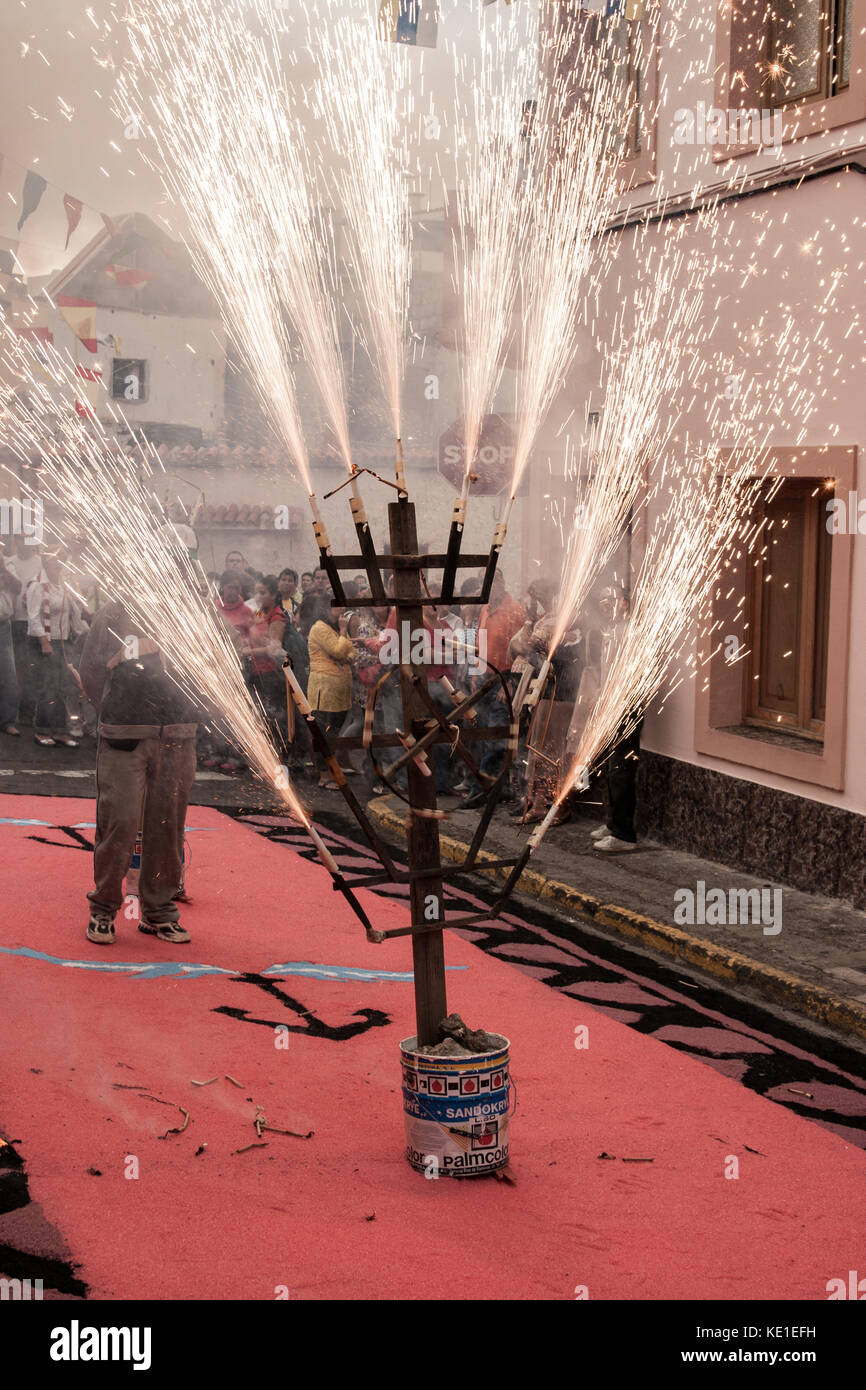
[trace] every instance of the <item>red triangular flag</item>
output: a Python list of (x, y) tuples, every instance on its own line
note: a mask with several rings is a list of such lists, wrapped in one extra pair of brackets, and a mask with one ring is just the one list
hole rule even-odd
[(138, 288), (148, 283), (153, 277), (153, 273), (131, 267), (127, 267), (115, 264), (110, 264), (105, 267), (105, 273), (116, 281), (120, 286)]
[(64, 248), (68, 248), (69, 239), (77, 227), (81, 218), (83, 207), (82, 202), (71, 195), (64, 193), (63, 204), (67, 219), (67, 234)]

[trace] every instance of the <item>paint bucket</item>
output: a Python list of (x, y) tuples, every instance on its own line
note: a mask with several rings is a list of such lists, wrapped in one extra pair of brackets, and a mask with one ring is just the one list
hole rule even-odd
[(429, 1055), (417, 1051), (417, 1038), (412, 1037), (400, 1042), (407, 1160), (413, 1168), (430, 1176), (475, 1176), (501, 1169), (508, 1165), (509, 1107), (511, 1084), (509, 1073), (509, 1039), (493, 1034), (501, 1044), (495, 1051), (461, 1057)]

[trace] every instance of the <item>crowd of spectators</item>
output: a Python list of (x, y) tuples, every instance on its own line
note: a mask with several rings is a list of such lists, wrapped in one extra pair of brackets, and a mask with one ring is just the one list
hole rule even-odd
[[(400, 748), (376, 749), (376, 762), (362, 745), (363, 731), (381, 733), (403, 727), (400, 685), (395, 669), (396, 609), (371, 606), (366, 575), (344, 581), (347, 607), (335, 607), (326, 571), (321, 567), (302, 572), (287, 566), (277, 575), (255, 572), (239, 551), (230, 551), (222, 572), (208, 574), (217, 613), (231, 634), (250, 689), (265, 714), (274, 741), (294, 777), (315, 778), (322, 789), (335, 790), (332, 769), (315, 753), (306, 720), (295, 717), (282, 668), (287, 657), (323, 731), (331, 737), (354, 737), (356, 745), (340, 754), (340, 766), (372, 795), (385, 791), (380, 770), (396, 757)], [(478, 591), (480, 577), (464, 579), (459, 596), (447, 608), (424, 606), (423, 617), (430, 653), (426, 671), (430, 696), (444, 714), (453, 711), (455, 695), (471, 696), (494, 670), (504, 677), (477, 701), (477, 728), (507, 725), (506, 687), (513, 693), (527, 665), (536, 672), (549, 654), (553, 674), (536, 709), (522, 718), (518, 753), (503, 784), (501, 797), (518, 823), (536, 823), (563, 788), (580, 732), (597, 693), (627, 612), (621, 591), (609, 586), (551, 650), (556, 583), (538, 578), (520, 599), (509, 593), (502, 575), (497, 572), (487, 606), (461, 603), (461, 597)], [(20, 545), (15, 553), (0, 554), (0, 730), (15, 738), (26, 725), (42, 746), (73, 745), (88, 729), (88, 709), (76, 675), (75, 652), (99, 603), (99, 595), (74, 592), (64, 580), (61, 558)], [(506, 760), (506, 738), (496, 737), (469, 745), (481, 773), (476, 778), (446, 744), (435, 746), (430, 762), (439, 796), (458, 798), (461, 808), (480, 808)], [(199, 734), (199, 765), (228, 775), (246, 770), (240, 754), (207, 727)], [(634, 769), (625, 764), (620, 818), (609, 828), (619, 845), (634, 843)], [(365, 716), (371, 687), (377, 687), (372, 724)], [(572, 802), (565, 796), (556, 819), (569, 819)], [(391, 784), (405, 789), (405, 770)], [(635, 759), (636, 736), (624, 754)]]

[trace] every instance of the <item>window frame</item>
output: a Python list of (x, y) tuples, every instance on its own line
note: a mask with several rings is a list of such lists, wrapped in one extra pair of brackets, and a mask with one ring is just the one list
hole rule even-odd
[[(768, 555), (753, 567), (751, 589), (748, 602), (750, 626), (749, 656), (744, 663), (743, 723), (754, 728), (789, 733), (823, 743), (826, 719), (815, 716), (816, 660), (819, 656), (818, 630), (823, 606), (820, 601), (819, 587), (822, 571), (821, 531), (822, 511), (826, 520), (825, 501), (834, 494), (826, 489), (824, 478), (784, 479), (795, 487), (786, 491), (789, 497), (803, 502), (803, 531), (801, 548), (796, 642), (797, 662), (795, 709), (793, 714), (783, 712), (761, 703), (759, 676), (763, 659), (765, 581)], [(781, 490), (771, 499), (763, 497), (757, 505), (762, 508), (781, 494)], [(831, 567), (826, 573), (827, 584), (832, 573), (832, 551), (830, 547)], [(824, 706), (826, 711), (826, 668)]]
[[(147, 402), (149, 398), (150, 376), (148, 359), (127, 358), (116, 356), (112, 359), (111, 378), (111, 399), (118, 402), (125, 407), (133, 406)], [(136, 399), (128, 399), (123, 395), (115, 395), (115, 384), (118, 366), (122, 362), (128, 364), (127, 372), (133, 363), (142, 367), (142, 392)]]
[[(626, 194), (638, 186), (654, 182), (656, 178), (657, 156), (660, 28), (661, 0), (644, 0), (640, 20), (624, 21), (640, 25), (641, 46), (647, 57), (639, 108), (641, 121), (642, 144), (634, 156), (619, 161), (619, 194)], [(572, 4), (574, 0), (544, 0), (546, 7), (546, 26), (549, 31), (556, 26), (555, 12)], [(597, 19), (602, 23), (606, 17), (595, 12), (584, 12), (583, 22)]]
[[(831, 535), (831, 561), (824, 742), (805, 752), (802, 737), (792, 738), (790, 747), (778, 739), (761, 739), (753, 727), (748, 734), (738, 731), (744, 727), (744, 680), (740, 662), (729, 664), (722, 646), (704, 666), (705, 679), (696, 683), (694, 743), (696, 753), (791, 780), (840, 791), (844, 789), (849, 671), (850, 622), (853, 591), (854, 534)], [(771, 447), (768, 453), (769, 472), (776, 478), (835, 478), (837, 496), (857, 490), (858, 446), (818, 445), (795, 448)], [(755, 558), (752, 554), (725, 570), (725, 588), (720, 587), (713, 601), (712, 620), (721, 634), (734, 633), (747, 638), (737, 612), (745, 602)], [(734, 467), (736, 452), (728, 456), (727, 466)]]
[[(786, 145), (814, 134), (825, 134), (866, 118), (866, 0), (846, 0), (852, 7), (851, 47), (848, 84), (831, 95), (800, 96), (776, 106), (756, 78), (756, 73), (769, 59), (767, 16), (753, 19), (762, 25), (760, 42), (750, 50), (761, 55), (745, 66), (753, 70), (750, 79), (735, 64), (739, 61), (736, 50), (748, 20), (742, 9), (754, 0), (717, 0), (715, 84), (714, 105), (718, 109), (769, 110), (782, 118), (781, 144)], [(713, 149), (714, 162), (721, 162), (755, 153), (759, 146), (751, 142), (731, 142)], [(836, 63), (837, 54), (825, 55), (828, 63)], [(746, 90), (735, 84), (740, 76), (746, 83)]]

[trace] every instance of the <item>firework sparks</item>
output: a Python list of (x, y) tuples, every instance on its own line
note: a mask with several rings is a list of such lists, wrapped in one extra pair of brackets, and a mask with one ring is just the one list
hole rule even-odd
[(506, 344), (512, 329), (517, 296), (517, 221), (529, 139), (528, 120), (532, 108), (526, 97), (536, 86), (536, 55), (524, 41), (517, 15), (509, 11), (482, 30), (480, 59), (476, 64), (457, 63), (459, 86), (470, 93), (467, 100), (456, 101), (456, 136), (461, 158), (451, 213), (451, 231), (461, 323), (457, 341), (462, 402), (465, 474), (462, 497), (465, 502), (484, 415), (492, 404), (504, 369)]
[[(154, 488), (160, 459), (147, 444), (136, 443), (127, 455), (112, 431), (93, 416), (82, 418), (74, 411), (77, 389), (74, 361), (49, 343), (34, 344), (20, 336), (0, 317), (0, 442), (27, 465), (36, 459), (42, 494), (57, 505), (85, 540), (79, 560), (69, 569), (77, 576), (93, 575), (102, 591), (115, 594), (134, 621), (158, 643), (177, 686), (195, 703), (216, 707), (215, 723), (268, 787), (278, 790), (289, 809), (308, 829), (311, 824), (266, 733), (262, 710), (250, 696), (232, 638), (220, 620), (200, 573), (183, 547), (173, 544)], [(127, 424), (108, 404), (116, 425)]]
[(576, 619), (599, 572), (606, 566), (635, 507), (649, 464), (663, 456), (678, 416), (668, 408), (689, 362), (696, 364), (692, 377), (701, 369), (692, 338), (701, 302), (700, 273), (693, 265), (683, 284), (684, 255), (673, 237), (664, 241), (659, 264), (654, 264), (647, 285), (636, 287), (633, 303), (634, 325), (629, 332), (624, 309), (618, 311), (610, 338), (614, 346), (604, 354), (607, 373), (605, 404), (599, 423), (590, 429), (588, 472), (578, 479), (576, 506), (567, 544), (565, 578), (559, 592), (549, 650), (551, 654)]
[(168, 195), (186, 211), (195, 266), (220, 306), (232, 341), (247, 366), (264, 409), (311, 495), (313, 491), (292, 366), (294, 351), (289, 325), (295, 334), (319, 390), (339, 450), (350, 473), (352, 466), (336, 305), (337, 268), (333, 226), (316, 193), (313, 174), (285, 78), (275, 10), (268, 0), (256, 0), (248, 21), (241, 7), (203, 0), (190, 7), (179, 0), (149, 0), (130, 17), (128, 26), (133, 62), (119, 77), (119, 101), (149, 127), (160, 157), (159, 173)]
[(597, 252), (593, 242), (608, 222), (616, 197), (621, 133), (628, 120), (629, 104), (625, 98), (627, 61), (618, 48), (620, 24), (611, 20), (596, 21), (563, 6), (540, 73), (539, 94), (533, 122), (528, 170), (518, 229), (521, 290), (521, 322), (517, 406), (518, 424), (510, 500), (515, 498), (540, 430), (575, 353)]
[(410, 112), (409, 55), (402, 47), (385, 41), (385, 31), (370, 7), (351, 21), (341, 18), (334, 26), (332, 40), (316, 49), (318, 72), (311, 103), (313, 115), (320, 124), (335, 161), (332, 185), (343, 217), (347, 261), (360, 312), (357, 333), (375, 369), (390, 412), (397, 449), (397, 478), (402, 483), (402, 390), (406, 359), (412, 244), (412, 227), (405, 145)]

